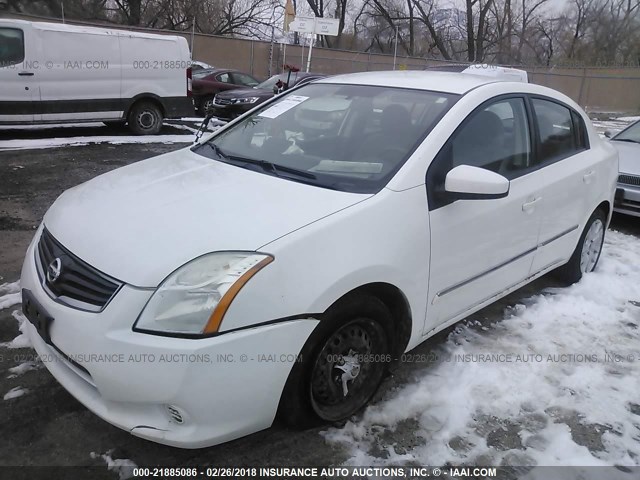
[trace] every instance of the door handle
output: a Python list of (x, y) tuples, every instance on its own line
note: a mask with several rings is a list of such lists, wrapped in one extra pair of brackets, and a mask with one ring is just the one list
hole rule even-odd
[(592, 180), (595, 174), (595, 171), (591, 170), (590, 171), (583, 175), (583, 182), (587, 184), (589, 184)]
[(34, 73), (32, 72), (19, 72), (18, 75), (21, 76), (34, 76)]
[(526, 213), (530, 213), (534, 210), (535, 206), (542, 198), (543, 197), (537, 197), (530, 201), (523, 204), (522, 205), (522, 211)]

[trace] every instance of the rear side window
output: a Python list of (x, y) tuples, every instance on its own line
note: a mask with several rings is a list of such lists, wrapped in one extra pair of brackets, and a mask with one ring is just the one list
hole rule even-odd
[(578, 128), (581, 132), (576, 130), (571, 110), (567, 107), (551, 101), (533, 98), (532, 103), (538, 127), (540, 142), (539, 161), (542, 163), (561, 159), (574, 154), (585, 148), (586, 134), (579, 124)]
[(0, 68), (22, 63), (24, 60), (24, 38), (23, 31), (19, 29), (7, 28), (0, 28)]
[(585, 124), (583, 119), (577, 112), (573, 111), (571, 113), (572, 115), (576, 138), (576, 144), (579, 150), (589, 149), (589, 145), (588, 136)]

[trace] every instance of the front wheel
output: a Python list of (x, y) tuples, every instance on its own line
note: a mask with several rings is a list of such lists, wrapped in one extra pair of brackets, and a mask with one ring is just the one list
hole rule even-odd
[(601, 254), (604, 239), (606, 220), (606, 215), (601, 209), (597, 209), (592, 215), (587, 222), (579, 241), (568, 263), (557, 269), (557, 273), (560, 278), (570, 284), (574, 283), (580, 280), (584, 274), (592, 272), (595, 269)]
[(330, 308), (303, 348), (300, 359), (293, 368), (283, 392), (278, 416), (291, 426), (308, 427), (324, 422), (334, 422), (346, 420), (365, 406), (377, 391), (390, 364), (392, 348), (391, 334), (392, 316), (385, 304), (372, 295), (358, 294), (345, 299), (335, 306)]

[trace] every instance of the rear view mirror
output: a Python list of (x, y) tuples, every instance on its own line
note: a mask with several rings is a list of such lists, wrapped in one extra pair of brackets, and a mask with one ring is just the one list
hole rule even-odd
[(499, 174), (489, 170), (473, 166), (465, 165), (460, 165), (449, 171), (445, 179), (445, 191), (451, 194), (453, 197), (461, 199), (493, 199), (506, 197), (509, 192), (509, 188), (510, 184), (507, 178)]
[(612, 138), (613, 136), (613, 132), (611, 130), (607, 130), (604, 132), (604, 136), (607, 138)]

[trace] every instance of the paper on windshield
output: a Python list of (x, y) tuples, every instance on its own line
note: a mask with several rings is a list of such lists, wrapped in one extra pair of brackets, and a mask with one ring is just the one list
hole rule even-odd
[(381, 173), (383, 167), (383, 163), (371, 162), (357, 162), (328, 160), (322, 160), (314, 167), (309, 169), (309, 171), (316, 172), (338, 173), (355, 174), (377, 174)]
[(271, 118), (276, 118), (291, 109), (298, 105), (310, 97), (304, 96), (295, 95), (291, 95), (272, 106), (261, 112), (258, 116), (262, 117)]

